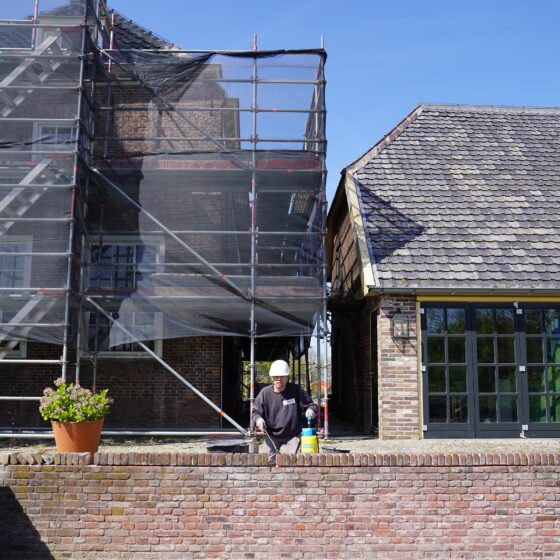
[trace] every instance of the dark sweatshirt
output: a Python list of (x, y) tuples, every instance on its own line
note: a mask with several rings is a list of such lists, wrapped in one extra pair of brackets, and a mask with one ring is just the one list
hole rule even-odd
[(260, 417), (264, 419), (267, 432), (276, 439), (286, 441), (296, 436), (301, 436), (302, 421), (305, 411), (310, 407), (317, 415), (317, 407), (298, 385), (288, 382), (285, 390), (280, 393), (275, 393), (272, 386), (268, 386), (261, 390), (254, 402), (252, 416), (253, 426)]

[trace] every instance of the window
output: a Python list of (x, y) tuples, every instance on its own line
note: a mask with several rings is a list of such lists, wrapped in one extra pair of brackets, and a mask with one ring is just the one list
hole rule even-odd
[(450, 308), (434, 308), (426, 309), (426, 363), (428, 388), (428, 414), (429, 422), (433, 424), (463, 424), (468, 422), (469, 415), (467, 399), (467, 382), (465, 322), (465, 310), (461, 308)]
[(31, 238), (20, 236), (2, 236), (0, 239), (0, 288), (21, 288), (30, 286), (31, 256), (23, 254), (31, 252)]
[(525, 310), (525, 322), (524, 320), (526, 343), (529, 422), (539, 426), (553, 423), (560, 422), (560, 308), (534, 308)]
[[(0, 288), (9, 293), (11, 288), (24, 288), (30, 286), (31, 256), (22, 253), (31, 253), (31, 238), (22, 236), (3, 236), (0, 240)], [(5, 338), (0, 332), (0, 360), (4, 358), (25, 358), (27, 354), (27, 342)], [(0, 309), (0, 323), (10, 323), (16, 313)], [(18, 289), (18, 295), (24, 295)]]
[(0, 335), (0, 364), (2, 359), (6, 358), (15, 359), (23, 359), (27, 357), (27, 344), (25, 341), (9, 340), (1, 340), (3, 335)]
[(72, 122), (64, 123), (46, 123), (36, 122), (34, 125), (34, 132), (33, 136), (35, 143), (33, 150), (40, 153), (35, 155), (33, 159), (42, 159), (41, 152), (54, 153), (70, 153), (74, 151), (76, 147), (76, 127)]
[[(50, 27), (44, 27), (36, 28), (36, 37), (35, 44), (38, 49), (48, 39), (52, 37), (56, 37), (56, 45), (63, 50), (79, 50), (81, 42), (81, 33), (76, 31), (64, 30), (60, 28), (61, 22), (60, 18), (39, 17), (38, 23), (45, 25), (50, 25)], [(81, 18), (65, 18), (64, 25), (68, 26), (72, 22), (78, 27), (81, 23)]]
[(427, 437), (473, 437), (518, 437), (522, 434), (531, 437), (560, 436), (560, 305), (511, 304), (424, 304), (422, 310), (422, 337), (424, 422)]
[(140, 242), (111, 242), (102, 246), (93, 246), (91, 253), (91, 268), (90, 283), (91, 287), (122, 289), (135, 289), (143, 279), (145, 274), (151, 274), (155, 272), (157, 264), (163, 262), (163, 245), (157, 244), (146, 245)]
[[(134, 292), (141, 283), (148, 280), (150, 275), (156, 272), (158, 265), (163, 263), (164, 246), (161, 238), (142, 239), (125, 237), (115, 238), (104, 238), (104, 245), (94, 245), (91, 249), (91, 268), (89, 289), (94, 292), (100, 290), (126, 296)], [(118, 327), (112, 327), (108, 318), (100, 314), (90, 313), (88, 328), (88, 346), (90, 351), (97, 351), (101, 357), (145, 357), (149, 354), (137, 343), (133, 342), (110, 346), (111, 329), (118, 329)], [(157, 333), (162, 331), (163, 314), (159, 312), (141, 311), (124, 311), (118, 310), (113, 312), (113, 317), (129, 330), (138, 333)], [(161, 356), (162, 340), (143, 341), (146, 346)]]

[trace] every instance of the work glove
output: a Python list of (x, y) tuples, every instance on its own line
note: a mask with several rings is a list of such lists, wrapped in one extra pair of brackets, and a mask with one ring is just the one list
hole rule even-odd
[(308, 408), (305, 413), (306, 418), (312, 419), (315, 418), (316, 415), (314, 411), (310, 408)]
[(256, 422), (255, 424), (257, 431), (264, 433), (266, 425), (264, 420), (263, 418), (259, 418)]

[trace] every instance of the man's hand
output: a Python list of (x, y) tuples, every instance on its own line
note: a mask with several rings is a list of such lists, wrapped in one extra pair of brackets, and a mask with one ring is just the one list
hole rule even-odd
[(310, 408), (308, 408), (305, 413), (306, 418), (310, 418), (311, 419), (315, 418), (316, 415), (314, 411)]
[(266, 426), (265, 422), (263, 418), (259, 418), (256, 422), (255, 425), (258, 432), (263, 433), (265, 432), (265, 428)]

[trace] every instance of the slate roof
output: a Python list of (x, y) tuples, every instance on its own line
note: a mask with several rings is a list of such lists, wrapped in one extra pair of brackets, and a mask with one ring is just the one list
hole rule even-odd
[(347, 169), (358, 179), (358, 192), (370, 256), (378, 288), (523, 290), (560, 289), (560, 109), (468, 106), (421, 105), (392, 133)]
[[(115, 23), (114, 32), (115, 48), (126, 49), (154, 49), (177, 48), (174, 44), (146, 29), (127, 17), (115, 11)], [(12, 47), (29, 48), (31, 41), (31, 28), (4, 26), (0, 35), (0, 48)], [(74, 1), (70, 0), (67, 4), (48, 10), (40, 12), (40, 16), (55, 17), (83, 17), (84, 8), (81, 0)]]
[[(168, 41), (141, 26), (132, 20), (116, 11), (115, 12), (115, 21), (114, 38), (116, 43), (114, 48), (129, 49), (172, 48), (174, 45)], [(46, 11), (41, 15), (58, 16), (82, 16), (84, 11), (83, 0), (69, 0), (68, 4)]]
[(144, 28), (132, 20), (115, 11), (115, 28), (114, 32), (115, 40), (115, 48), (126, 49), (177, 48), (174, 44)]

